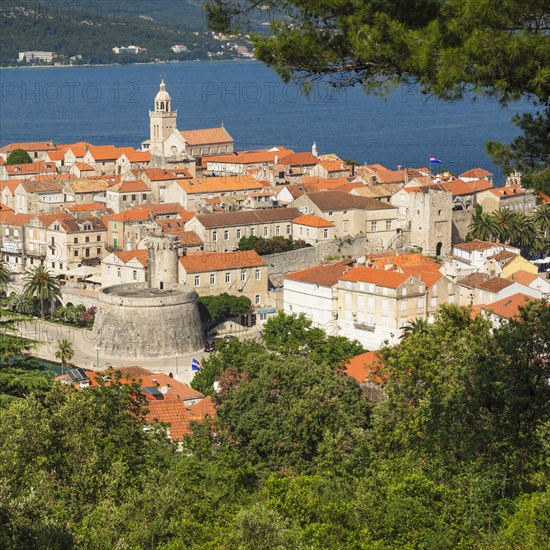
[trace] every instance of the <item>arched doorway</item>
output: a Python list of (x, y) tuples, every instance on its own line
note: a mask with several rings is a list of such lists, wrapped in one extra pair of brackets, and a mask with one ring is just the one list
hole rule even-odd
[(442, 252), (443, 243), (442, 242), (438, 242), (436, 246), (436, 256), (441, 256)]

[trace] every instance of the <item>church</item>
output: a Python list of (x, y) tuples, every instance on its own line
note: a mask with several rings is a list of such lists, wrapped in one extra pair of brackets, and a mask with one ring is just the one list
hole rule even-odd
[(149, 111), (150, 123), (150, 138), (141, 144), (141, 150), (151, 152), (151, 166), (165, 169), (184, 168), (188, 169), (194, 174), (196, 165), (202, 157), (219, 154), (232, 153), (234, 149), (234, 140), (224, 127), (179, 131), (177, 127), (177, 110), (172, 110), (172, 100), (163, 78), (160, 84), (160, 89), (155, 98), (153, 111)]

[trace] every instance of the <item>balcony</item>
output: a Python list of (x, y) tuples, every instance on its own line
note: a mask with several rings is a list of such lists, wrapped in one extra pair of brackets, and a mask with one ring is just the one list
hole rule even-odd
[(376, 328), (376, 324), (368, 324), (364, 322), (354, 322), (354, 328), (358, 330), (368, 331), (369, 332), (374, 332)]

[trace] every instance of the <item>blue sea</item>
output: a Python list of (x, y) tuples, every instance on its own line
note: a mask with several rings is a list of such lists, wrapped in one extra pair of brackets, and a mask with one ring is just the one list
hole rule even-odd
[(149, 114), (162, 75), (172, 97), (172, 108), (178, 110), (178, 129), (205, 128), (224, 124), (235, 140), (236, 149), (262, 148), (280, 145), (299, 151), (308, 151), (315, 141), (320, 153), (333, 153), (365, 163), (379, 163), (391, 168), (400, 165), (414, 167), (427, 166), (430, 154), (443, 161), (442, 167), (457, 173), (479, 166), (502, 176), (485, 153), (485, 141), (492, 140), (508, 142), (518, 133), (510, 120), (513, 114), (533, 109), (529, 102), (517, 103), (504, 109), (492, 98), (445, 103), (421, 95), (413, 85), (394, 90), (386, 99), (366, 95), (358, 88), (336, 91), (321, 82), (307, 98), (301, 95), (296, 85), (283, 83), (276, 74), (257, 61), (237, 62), (195, 62), (117, 66), (71, 67), (0, 70), (0, 143), (51, 140), (60, 143), (80, 141), (138, 147), (149, 135)]

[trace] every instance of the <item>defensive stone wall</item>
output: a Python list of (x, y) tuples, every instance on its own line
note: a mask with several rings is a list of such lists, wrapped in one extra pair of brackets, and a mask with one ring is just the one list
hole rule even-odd
[(196, 300), (196, 293), (183, 285), (173, 284), (161, 291), (149, 290), (146, 284), (126, 284), (104, 288), (100, 294), (100, 303), (93, 330), (95, 338), (103, 355), (135, 359), (155, 357), (171, 357), (193, 353), (204, 346), (204, 337)]

